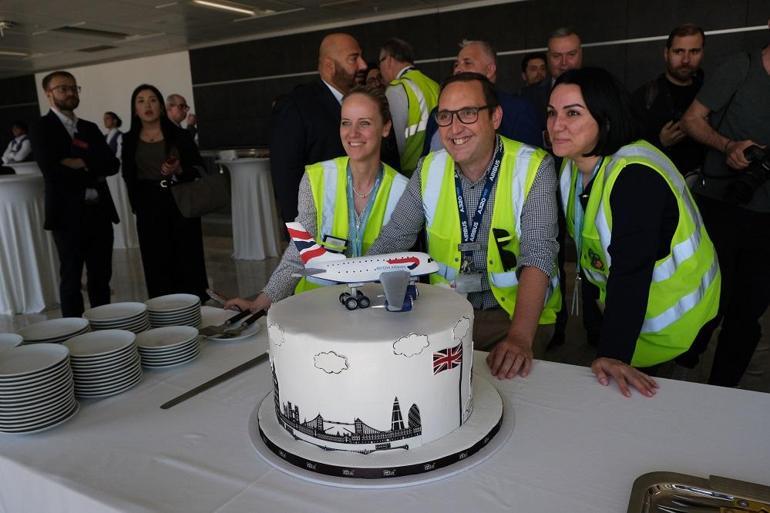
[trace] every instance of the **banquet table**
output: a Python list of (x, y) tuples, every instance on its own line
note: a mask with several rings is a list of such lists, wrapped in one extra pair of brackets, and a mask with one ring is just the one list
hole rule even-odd
[(234, 251), (233, 258), (248, 260), (262, 260), (266, 258), (280, 256), (280, 234), (277, 222), (277, 213), (274, 198), (269, 166), (270, 158), (239, 158), (232, 160), (218, 160), (218, 164), (226, 166), (230, 170), (231, 184), (233, 240)]
[(38, 165), (35, 161), (28, 161), (26, 162), (22, 162), (6, 164), (9, 167), (13, 168), (17, 175), (42, 175)]
[(707, 477), (710, 473), (770, 485), (770, 395), (662, 379), (657, 397), (624, 397), (613, 386), (601, 387), (587, 368), (537, 360), (529, 377), (505, 381), (491, 379), (484, 361), (485, 353), (475, 353), (476, 375), (491, 380), (505, 400), (506, 414), (514, 418), (512, 435), (500, 449), (471, 470), (431, 483), (396, 489), (345, 489), (311, 483), (277, 470), (259, 457), (248, 436), (248, 421), (254, 407), (272, 389), (271, 371), (267, 362), (168, 410), (158, 408), (165, 401), (265, 351), (267, 344), (265, 329), (243, 342), (206, 342), (198, 359), (186, 366), (145, 372), (144, 382), (126, 393), (106, 399), (81, 401), (81, 410), (72, 420), (46, 432), (30, 435), (0, 435), (0, 512), (183, 512), (187, 513), (278, 512), (406, 511), (435, 512), (459, 511), (500, 512), (580, 511), (596, 513), (625, 512), (634, 478), (649, 472), (665, 470)]
[(0, 176), (0, 303), (0, 314), (36, 313), (56, 304), (58, 300), (58, 260), (51, 234), (43, 229), (44, 213), (44, 183), (42, 175), (32, 174)]

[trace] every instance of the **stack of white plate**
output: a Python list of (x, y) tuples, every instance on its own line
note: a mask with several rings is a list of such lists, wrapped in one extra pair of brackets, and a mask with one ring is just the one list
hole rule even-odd
[(68, 340), (63, 344), (70, 349), (70, 363), (73, 372), (76, 395), (81, 398), (92, 398), (105, 397), (121, 393), (133, 387), (142, 380), (141, 362), (136, 347), (136, 335), (130, 331), (120, 330), (102, 330), (81, 335)]
[(18, 334), (22, 336), (26, 344), (41, 343), (61, 343), (73, 337), (90, 331), (88, 320), (82, 318), (68, 317), (67, 318), (53, 319), (44, 321), (30, 325), (18, 330)]
[(197, 328), (201, 325), (201, 303), (199, 297), (191, 294), (171, 294), (150, 299), (145, 303), (148, 308), (150, 322), (153, 328), (169, 326), (191, 326)]
[(142, 366), (150, 368), (168, 367), (189, 362), (195, 359), (200, 353), (200, 348), (197, 329), (189, 326), (172, 326), (152, 329), (137, 335), (136, 342), (141, 358)]
[(20, 335), (13, 333), (0, 333), (0, 352), (5, 350), (14, 348), (22, 344), (23, 339)]
[(146, 304), (135, 302), (124, 302), (122, 303), (107, 304), (87, 310), (82, 316), (89, 321), (90, 325), (93, 330), (126, 330), (135, 333), (139, 333), (151, 328)]
[(4, 351), (0, 360), (0, 431), (7, 433), (30, 433), (50, 428), (63, 422), (73, 416), (78, 411), (78, 404), (75, 398), (72, 372), (69, 365), (69, 350), (65, 346), (54, 344), (38, 344), (29, 346), (23, 346)]

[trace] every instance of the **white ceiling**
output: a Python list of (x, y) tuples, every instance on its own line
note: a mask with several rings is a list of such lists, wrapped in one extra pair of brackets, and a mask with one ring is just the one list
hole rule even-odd
[[(466, 2), (455, 0), (241, 0), (232, 3), (252, 9), (273, 11), (271, 15), (254, 17), (196, 5), (190, 0), (0, 0), (0, 21), (14, 21), (14, 26), (4, 29), (0, 44), (0, 78), (22, 75), (46, 70), (176, 51), (239, 38), (245, 39), (279, 31), (296, 30), (395, 14), (451, 8), (455, 6), (484, 3), (503, 3), (498, 1)], [(1, 55), (5, 52), (23, 52), (25, 56)], [(114, 47), (96, 51), (86, 51), (101, 46)], [(94, 30), (119, 34), (92, 33), (86, 32)]]

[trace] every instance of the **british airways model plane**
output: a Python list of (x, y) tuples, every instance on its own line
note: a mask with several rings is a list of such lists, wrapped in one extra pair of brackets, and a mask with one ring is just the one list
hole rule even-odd
[(372, 301), (358, 289), (367, 282), (382, 282), (386, 298), (385, 307), (388, 311), (410, 311), (417, 296), (416, 282), (418, 277), (438, 271), (438, 265), (428, 254), (420, 252), (403, 252), (348, 258), (343, 254), (330, 252), (318, 244), (299, 222), (285, 223), (305, 267), (299, 276), (312, 277), (329, 282), (346, 284), (351, 290), (340, 295), (339, 300), (349, 310), (369, 307)]

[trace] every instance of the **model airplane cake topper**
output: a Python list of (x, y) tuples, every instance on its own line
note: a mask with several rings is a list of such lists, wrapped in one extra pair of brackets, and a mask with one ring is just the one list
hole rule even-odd
[(341, 303), (350, 310), (370, 307), (370, 299), (359, 290), (362, 285), (372, 282), (382, 282), (386, 300), (385, 308), (390, 311), (411, 311), (413, 301), (417, 296), (416, 282), (418, 277), (438, 271), (438, 265), (428, 254), (420, 252), (403, 252), (348, 258), (343, 254), (330, 252), (316, 242), (299, 222), (286, 223), (289, 234), (298, 250), (305, 268), (299, 275), (318, 279), (333, 283), (347, 284), (351, 291), (342, 293), (339, 298)]

